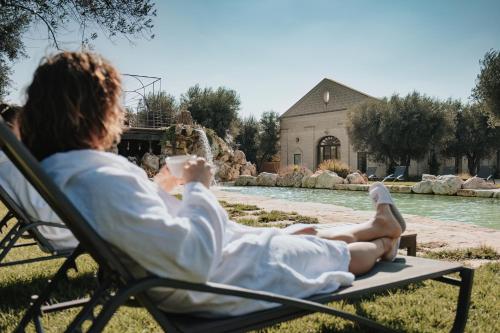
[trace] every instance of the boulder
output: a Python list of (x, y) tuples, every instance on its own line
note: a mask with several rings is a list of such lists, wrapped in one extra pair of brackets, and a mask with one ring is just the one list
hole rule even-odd
[(432, 188), (433, 186), (433, 181), (431, 180), (421, 180), (423, 181), (417, 183), (411, 187), (412, 192), (420, 194), (432, 194), (433, 192)]
[(278, 177), (278, 175), (273, 173), (261, 172), (257, 177), (257, 185), (262, 186), (269, 186), (271, 187), (276, 186), (276, 182)]
[(359, 173), (357, 172), (353, 172), (355, 173), (348, 174), (346, 178), (347, 182), (350, 184), (367, 184), (367, 182), (363, 176)]
[(240, 167), (240, 175), (248, 175), (255, 176), (257, 172), (256, 171), (256, 166), (250, 162), (246, 162), (245, 164)]
[(314, 188), (316, 184), (317, 180), (318, 176), (319, 178), (319, 173), (316, 173), (308, 176), (307, 175), (302, 178), (302, 187), (307, 188)]
[(144, 154), (141, 161), (141, 165), (144, 167), (149, 169), (153, 171), (158, 171), (160, 166), (159, 157), (151, 153), (148, 153), (148, 152)]
[(233, 154), (233, 162), (238, 164), (243, 165), (246, 163), (246, 157), (244, 152), (240, 150), (235, 150)]
[(252, 176), (248, 175), (240, 175), (236, 180), (234, 184), (236, 186), (256, 186), (257, 184), (257, 177)]
[(455, 195), (459, 189), (461, 189), (463, 182), (460, 177), (452, 175), (443, 175), (445, 176), (440, 176), (433, 182), (432, 189), (435, 194)]
[(433, 181), (437, 179), (437, 176), (430, 174), (422, 174), (422, 178), (421, 180), (423, 181), (428, 180)]
[(286, 175), (280, 175), (277, 177), (276, 186), (291, 187), (301, 187), (302, 183), (302, 180), (304, 176), (302, 173), (298, 172), (293, 172), (295, 173), (284, 174)]
[(494, 189), (496, 188), (495, 184), (486, 182), (483, 178), (481, 178), (474, 176), (465, 181), (462, 186), (463, 189)]
[(335, 172), (329, 171), (323, 171), (317, 178), (316, 185), (315, 183), (315, 188), (333, 189), (335, 184), (341, 184), (345, 183), (343, 178), (338, 176)]

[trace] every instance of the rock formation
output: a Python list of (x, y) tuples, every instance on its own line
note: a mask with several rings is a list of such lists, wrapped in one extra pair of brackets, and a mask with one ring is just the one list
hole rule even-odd
[(465, 189), (494, 189), (496, 188), (495, 184), (486, 182), (484, 179), (478, 177), (474, 177), (467, 179), (463, 184), (462, 188)]
[(461, 189), (463, 182), (461, 178), (457, 176), (451, 175), (443, 175), (445, 176), (440, 176), (434, 181), (432, 185), (432, 189), (433, 193), (438, 194), (455, 195), (459, 189)]
[(357, 172), (353, 172), (355, 173), (348, 174), (346, 178), (347, 182), (350, 184), (366, 184), (368, 183), (366, 179), (359, 173)]

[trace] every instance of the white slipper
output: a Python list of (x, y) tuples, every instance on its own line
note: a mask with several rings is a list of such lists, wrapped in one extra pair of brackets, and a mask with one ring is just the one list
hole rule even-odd
[(371, 185), (369, 189), (369, 195), (375, 205), (382, 204), (389, 204), (392, 213), (400, 225), (403, 233), (406, 229), (406, 223), (403, 217), (397, 208), (387, 188), (380, 182), (376, 182)]
[(387, 261), (391, 262), (395, 261), (396, 258), (398, 253), (401, 238), (400, 237), (397, 239), (397, 243), (395, 247), (393, 247), (392, 252), (389, 254), (384, 255), (381, 260), (383, 261)]

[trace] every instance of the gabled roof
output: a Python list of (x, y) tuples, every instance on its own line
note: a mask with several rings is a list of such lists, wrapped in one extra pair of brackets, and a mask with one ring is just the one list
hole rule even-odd
[[(314, 87), (284, 113), (279, 118), (284, 118), (305, 115), (326, 112), (332, 112), (347, 109), (367, 99), (371, 99), (378, 100), (378, 99), (369, 95), (349, 87), (345, 85), (330, 79), (325, 78)], [(325, 91), (329, 91), (330, 96), (330, 100), (326, 108), (322, 98)]]

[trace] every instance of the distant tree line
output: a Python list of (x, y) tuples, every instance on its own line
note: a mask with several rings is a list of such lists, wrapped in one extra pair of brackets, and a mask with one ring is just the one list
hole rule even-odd
[(279, 113), (272, 111), (264, 112), (259, 120), (252, 116), (241, 119), (238, 113), (240, 109), (240, 99), (236, 91), (223, 87), (219, 87), (215, 89), (210, 87), (202, 88), (197, 84), (186, 91), (177, 101), (175, 97), (163, 91), (146, 95), (138, 104), (135, 109), (126, 108), (126, 121), (129, 126), (140, 127), (161, 127), (173, 124), (181, 109), (187, 109), (196, 123), (214, 130), (218, 136), (224, 139), (229, 143), (245, 152), (247, 160), (257, 164), (259, 169), (263, 162), (270, 161), (279, 152)]
[(489, 157), (500, 148), (500, 52), (490, 50), (480, 62), (481, 69), (471, 96), (474, 100), (467, 104), (451, 99), (442, 101), (414, 92), (402, 97), (397, 95), (377, 101), (370, 101), (359, 105), (348, 112), (348, 134), (355, 148), (360, 151), (367, 151), (375, 161), (386, 163), (390, 172), (396, 165), (410, 165), (412, 159), (418, 160), (430, 153), (429, 163), (430, 173), (438, 174), (440, 166), (436, 154), (459, 159), (466, 156), (469, 174), (474, 175), (478, 172), (481, 160)]

